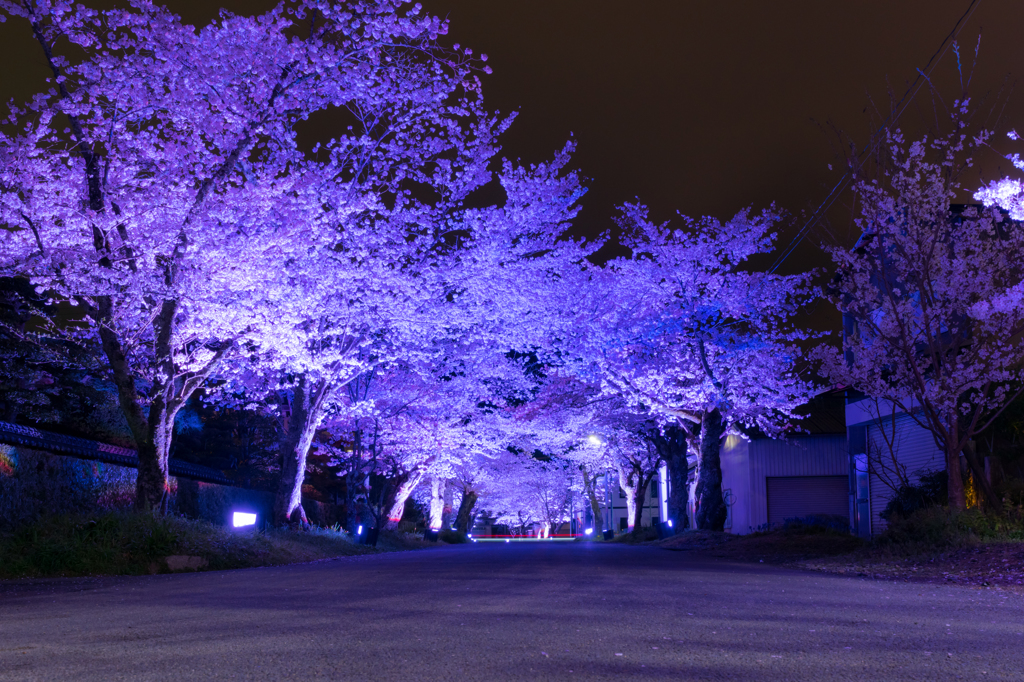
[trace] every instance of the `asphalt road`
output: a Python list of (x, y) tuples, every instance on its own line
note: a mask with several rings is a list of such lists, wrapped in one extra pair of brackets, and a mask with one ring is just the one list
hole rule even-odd
[(994, 590), (889, 582), (797, 572), (759, 565), (733, 564), (647, 547), (553, 543), (480, 545), (352, 558), (288, 567), (143, 577), (58, 581), (32, 585), (0, 584), (0, 680), (183, 680), (198, 679), (395, 680), (565, 680), (694, 679), (793, 680), (1024, 680), (1024, 596)]

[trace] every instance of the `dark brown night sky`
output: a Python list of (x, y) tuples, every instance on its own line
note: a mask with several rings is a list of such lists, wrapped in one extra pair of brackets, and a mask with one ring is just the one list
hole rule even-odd
[[(675, 212), (726, 217), (748, 204), (760, 209), (773, 201), (791, 213), (796, 224), (802, 211), (813, 211), (840, 177), (831, 123), (864, 145), (874, 128), (865, 108), (873, 98), (883, 116), (889, 113), (887, 86), (901, 94), (971, 4), (969, 0), (746, 1), (692, 2), (684, 0), (423, 0), (426, 9), (451, 19), (450, 39), (488, 54), (495, 74), (485, 77), (485, 96), (490, 108), (521, 113), (505, 139), (503, 155), (528, 161), (543, 161), (572, 134), (578, 143), (576, 164), (590, 180), (576, 232), (594, 235), (610, 227), (615, 204), (637, 197), (651, 206), (656, 217), (668, 218)], [(959, 38), (968, 66), (980, 31), (981, 51), (971, 90), (976, 100), (990, 93), (986, 114), (1000, 87), (1024, 72), (1024, 4), (1018, 0), (980, 0)], [(0, 95), (22, 98), (46, 76), (38, 50), (22, 21), (0, 23), (0, 63), (4, 64)], [(910, 135), (917, 135), (932, 112), (932, 95), (924, 88), (899, 122)], [(948, 50), (932, 74), (942, 95), (953, 99), (959, 93), (955, 56)], [(825, 233), (818, 228), (786, 263), (786, 271), (824, 264), (817, 246)], [(1024, 128), (1024, 97), (1011, 96), (996, 129)], [(213, 2), (169, 2), (192, 23), (208, 21), (217, 5)], [(222, 3), (234, 12), (256, 12), (271, 3), (236, 0)], [(833, 211), (831, 230), (840, 240), (850, 238), (840, 211)], [(996, 173), (1000, 157), (994, 151), (982, 163), (989, 175)], [(999, 152), (1013, 151), (1002, 134), (994, 141)], [(796, 230), (792, 226), (783, 229), (783, 245)]]

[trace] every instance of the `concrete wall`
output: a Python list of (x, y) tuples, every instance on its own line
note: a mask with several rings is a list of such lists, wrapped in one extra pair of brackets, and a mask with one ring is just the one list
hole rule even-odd
[[(62, 514), (79, 514), (132, 508), (137, 473), (135, 469), (100, 462), (53, 454), (28, 448), (0, 445), (0, 529), (9, 529), (32, 522), (43, 515)], [(261, 519), (270, 519), (274, 495), (269, 492), (205, 483), (169, 477), (169, 511), (220, 525), (229, 524), (232, 510), (244, 508), (258, 513)], [(311, 523), (323, 526), (329, 526), (341, 521), (336, 506), (303, 499), (303, 506)]]

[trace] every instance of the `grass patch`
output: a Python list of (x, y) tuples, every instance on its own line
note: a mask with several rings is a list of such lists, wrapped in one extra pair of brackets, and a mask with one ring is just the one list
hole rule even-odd
[(1019, 508), (1011, 508), (1003, 515), (986, 514), (976, 509), (961, 511), (951, 510), (944, 507), (934, 506), (920, 509), (905, 517), (895, 515), (890, 518), (888, 527), (875, 541), (875, 549), (900, 554), (915, 554), (969, 547), (985, 543), (1019, 542), (1024, 541), (1024, 516)]
[(695, 551), (727, 560), (773, 564), (862, 577), (980, 586), (992, 586), (1024, 592), (1024, 515), (1019, 507), (1011, 507), (1002, 517), (971, 510), (958, 512), (935, 506), (918, 509), (904, 518), (893, 514), (886, 531), (869, 543), (829, 524), (797, 522), (767, 531), (741, 535), (703, 531), (684, 531), (660, 543), (666, 549)]
[(466, 544), (470, 542), (470, 540), (467, 535), (451, 529), (442, 529), (439, 534), (439, 540), (449, 544)]
[(658, 540), (658, 533), (656, 528), (652, 527), (640, 527), (628, 532), (619, 534), (607, 542), (626, 544), (639, 544)]
[(93, 516), (51, 516), (0, 537), (0, 578), (48, 577), (100, 575), (136, 575), (171, 571), (166, 560), (169, 556), (199, 557), (193, 561), (210, 570), (279, 565), (342, 556), (420, 548), (428, 544), (401, 534), (381, 533), (377, 549), (354, 543), (347, 534), (336, 530), (315, 528), (308, 531), (274, 530), (263, 532), (252, 530), (239, 531), (185, 518), (129, 512), (114, 512)]
[(735, 560), (782, 564), (816, 558), (848, 554), (862, 548), (865, 542), (848, 532), (836, 530), (833, 526), (802, 522), (789, 523), (776, 529), (743, 535), (720, 532), (691, 530), (683, 531), (661, 542), (660, 547), (679, 551), (705, 551), (713, 556)]

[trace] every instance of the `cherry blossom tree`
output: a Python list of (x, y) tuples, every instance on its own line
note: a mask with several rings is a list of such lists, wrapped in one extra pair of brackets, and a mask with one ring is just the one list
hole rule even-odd
[[(946, 461), (950, 507), (964, 509), (966, 499), (959, 461), (962, 452), (989, 505), (1001, 508), (970, 441), (985, 430), (1024, 387), (1024, 354), (1021, 343), (1024, 321), (1021, 272), (1024, 253), (1024, 232), (996, 207), (953, 206), (963, 171), (971, 165), (970, 153), (987, 139), (986, 132), (970, 138), (963, 124), (967, 102), (957, 102), (953, 112), (954, 132), (943, 136), (928, 137), (908, 144), (897, 130), (889, 135), (889, 159), (879, 180), (858, 182), (860, 240), (853, 250), (832, 249), (838, 271), (829, 295), (848, 321), (842, 349), (819, 349), (824, 371), (834, 382), (848, 385), (904, 414), (931, 433)], [(981, 198), (1015, 210), (1005, 184), (1001, 189), (979, 193)]]
[[(31, 277), (36, 286), (78, 306), (84, 324), (99, 337), (139, 454), (138, 508), (162, 506), (175, 415), (192, 393), (229, 357), (256, 337), (293, 334), (302, 321), (287, 316), (298, 308), (285, 303), (301, 291), (282, 276), (311, 252), (321, 255), (337, 243), (333, 232), (316, 228), (371, 209), (381, 201), (381, 187), (417, 181), (426, 170), (416, 166), (388, 165), (394, 138), (369, 132), (391, 125), (389, 104), (397, 100), (403, 112), (429, 100), (433, 82), (447, 95), (451, 71), (465, 83), (469, 58), (450, 53), (447, 59), (428, 59), (445, 23), (397, 0), (338, 6), (304, 0), (287, 1), (258, 18), (226, 14), (198, 31), (145, 0), (103, 12), (50, 0), (4, 0), (0, 12), (27, 22), (51, 71), (50, 88), (8, 117), (17, 132), (0, 135), (0, 221), (7, 227), (0, 252), (3, 273)], [(345, 109), (359, 126), (349, 134), (342, 131), (312, 159), (300, 149), (297, 126), (317, 111)], [(431, 131), (413, 125), (396, 138), (431, 138)], [(300, 413), (315, 406), (317, 394), (301, 390)], [(423, 142), (423, 154), (434, 155), (433, 145)]]
[[(603, 392), (626, 401), (635, 412), (665, 428), (699, 431), (698, 528), (722, 529), (726, 512), (721, 490), (720, 441), (731, 426), (755, 426), (768, 433), (778, 433), (793, 419), (793, 410), (808, 399), (811, 386), (797, 375), (796, 364), (801, 355), (795, 343), (805, 336), (792, 319), (812, 294), (809, 275), (785, 276), (747, 270), (748, 259), (771, 249), (777, 216), (771, 211), (755, 215), (745, 210), (727, 222), (681, 218), (679, 227), (651, 222), (646, 207), (634, 203), (621, 208), (622, 242), (632, 254), (611, 261), (602, 269), (580, 269), (572, 300), (578, 317), (601, 322), (564, 329), (567, 362), (579, 376), (599, 383)], [(667, 458), (677, 493), (688, 469), (684, 433), (671, 431), (678, 455)]]
[[(1024, 219), (1024, 183), (1018, 178), (1006, 177), (992, 182), (975, 192), (974, 198), (987, 206), (998, 206), (1007, 212), (1012, 220), (1020, 221)], [(1012, 154), (1006, 157), (1019, 170), (1024, 171), (1024, 162), (1018, 154)], [(1006, 134), (1011, 140), (1016, 141), (1021, 138), (1014, 130)]]

